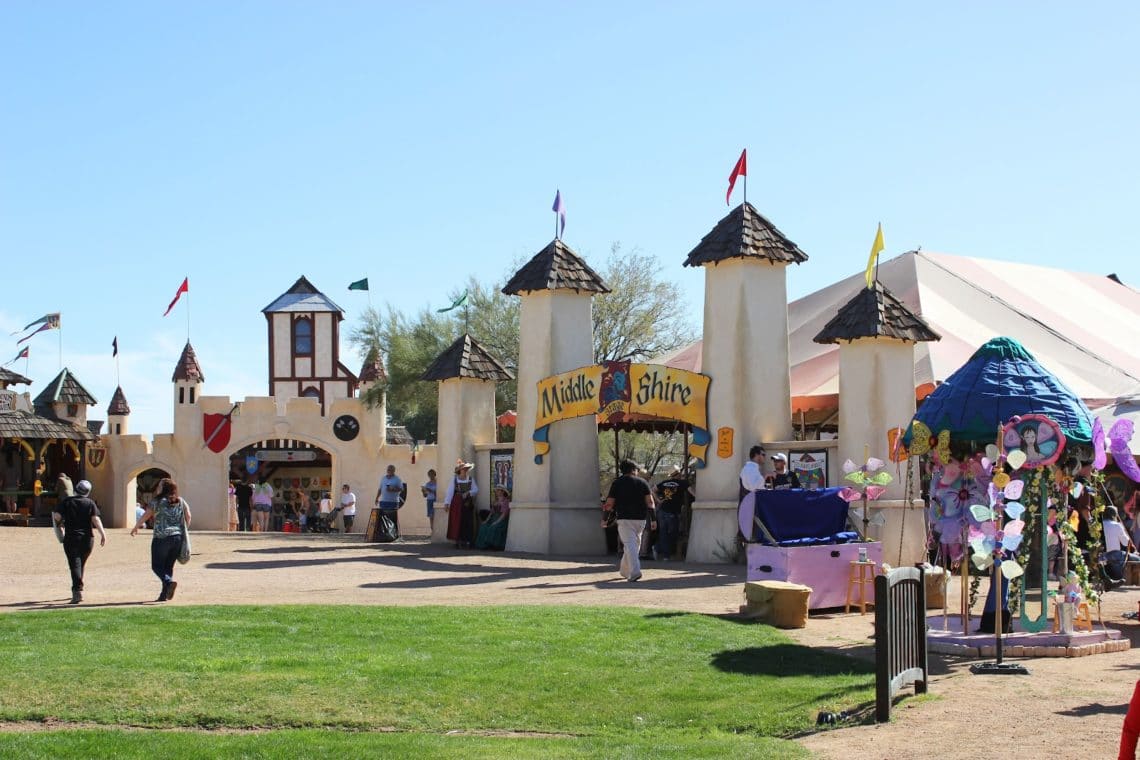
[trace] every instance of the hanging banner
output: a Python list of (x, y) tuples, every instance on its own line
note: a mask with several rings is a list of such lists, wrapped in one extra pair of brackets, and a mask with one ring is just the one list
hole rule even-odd
[(537, 382), (538, 404), (533, 438), (536, 452), (535, 462), (541, 464), (549, 449), (549, 427), (554, 422), (589, 415), (600, 415), (605, 418), (624, 415), (645, 415), (674, 420), (690, 425), (693, 431), (688, 453), (697, 459), (697, 468), (704, 466), (710, 441), (707, 418), (707, 396), (711, 378), (707, 376), (662, 365), (611, 362), (604, 365), (591, 365), (549, 377)]

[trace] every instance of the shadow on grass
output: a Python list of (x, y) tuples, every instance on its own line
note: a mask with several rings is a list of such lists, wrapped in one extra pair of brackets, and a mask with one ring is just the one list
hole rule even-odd
[(796, 644), (778, 644), (770, 646), (721, 651), (712, 657), (711, 664), (722, 672), (749, 675), (781, 677), (812, 676), (834, 676), (839, 671), (863, 675), (873, 674), (873, 664), (859, 659), (835, 655), (829, 656), (819, 650)]
[(132, 607), (154, 604), (153, 599), (125, 602), (111, 602), (101, 603), (97, 601), (85, 602), (75, 605), (71, 604), (66, 600), (45, 600), (41, 601), (31, 600), (23, 602), (17, 602), (0, 605), (0, 608), (6, 608), (32, 610), (49, 610), (66, 609), (87, 610), (97, 608)]

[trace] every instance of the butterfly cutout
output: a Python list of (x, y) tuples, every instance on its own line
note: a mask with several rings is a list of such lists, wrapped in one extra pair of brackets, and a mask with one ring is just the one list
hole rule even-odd
[(1097, 470), (1103, 470), (1107, 463), (1105, 433), (1103, 427), (1099, 418), (1094, 417), (1092, 438), (1094, 453), (1093, 468)]
[(1132, 421), (1126, 418), (1121, 418), (1114, 423), (1108, 434), (1109, 442), (1108, 448), (1118, 468), (1128, 477), (1135, 482), (1140, 482), (1140, 467), (1136, 463), (1131, 452), (1129, 445), (1134, 433), (1134, 425)]
[(911, 423), (912, 435), (910, 453), (917, 456), (933, 451), (940, 462), (948, 462), (951, 457), (949, 444), (950, 440), (950, 431), (942, 430), (935, 436), (928, 426), (920, 421), (916, 420)]
[(849, 486), (842, 488), (838, 495), (846, 501), (851, 502), (859, 500), (865, 497), (869, 500), (878, 499), (886, 490), (886, 486), (893, 482), (893, 477), (887, 472), (882, 470), (885, 463), (881, 459), (869, 457), (864, 465), (858, 466), (851, 459), (846, 460), (842, 467), (846, 480), (864, 488), (863, 493)]
[[(993, 477), (987, 488), (989, 505), (975, 504), (969, 507), (970, 515), (980, 524), (970, 526), (968, 540), (974, 552), (973, 560), (978, 569), (985, 570), (992, 566), (998, 553), (1016, 552), (1022, 542), (1025, 523), (1020, 519), (1026, 508), (1016, 500), (1024, 493), (1024, 481), (1014, 480), (1006, 473), (999, 471)], [(1001, 562), (1001, 573), (1011, 579), (1022, 576), (1025, 572), (1015, 560), (1007, 559)], [(982, 460), (984, 468), (991, 469), (993, 464), (988, 458)], [(1003, 524), (998, 526), (1003, 514), (1010, 519)], [(1001, 464), (1000, 455), (995, 462)]]

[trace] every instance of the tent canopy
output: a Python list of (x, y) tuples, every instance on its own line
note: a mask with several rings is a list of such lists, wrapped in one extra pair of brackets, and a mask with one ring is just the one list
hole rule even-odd
[[(998, 428), (1015, 415), (1042, 414), (1058, 423), (1070, 442), (1091, 444), (1092, 430), (1092, 415), (1080, 398), (1044, 368), (1014, 339), (1000, 337), (987, 342), (961, 367), (928, 396), (914, 418), (936, 433), (946, 429), (955, 437), (970, 440), (996, 439)], [(912, 430), (908, 429), (903, 442), (909, 444)]]
[[(941, 341), (915, 345), (915, 398), (922, 399), (967, 361), (979, 346), (997, 335), (1013, 336), (1051, 373), (1088, 404), (1098, 405), (1115, 398), (1140, 393), (1140, 344), (1119, 337), (1140, 333), (1140, 293), (1108, 277), (1037, 266), (920, 251), (905, 253), (880, 264), (878, 278), (894, 295), (943, 337)], [(862, 271), (788, 304), (792, 413), (838, 407), (839, 345), (814, 343), (813, 339), (865, 282)], [(701, 371), (701, 345), (699, 341), (652, 361), (697, 372)]]

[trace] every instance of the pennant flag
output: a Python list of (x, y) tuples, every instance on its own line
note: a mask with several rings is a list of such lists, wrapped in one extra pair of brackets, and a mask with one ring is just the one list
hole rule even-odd
[(11, 335), (16, 335), (34, 326), (48, 322), (53, 315), (51, 314), (45, 314), (44, 316), (26, 325), (22, 328), (11, 333)]
[(177, 290), (175, 296), (162, 316), (168, 315), (183, 294), (188, 292), (188, 277), (183, 279), (183, 281)]
[(60, 313), (47, 314), (43, 319), (43, 323), (40, 328), (34, 331), (17, 341), (18, 345), (28, 340), (36, 334), (47, 330), (60, 329), (61, 323)]
[(730, 175), (728, 189), (726, 195), (726, 205), (730, 205), (730, 197), (736, 181), (738, 177), (747, 175), (747, 166), (746, 149), (743, 149), (740, 157)]
[(1, 366), (7, 366), (15, 362), (20, 359), (27, 359), (29, 356), (29, 347), (24, 347), (16, 356)]
[(877, 263), (878, 255), (884, 248), (884, 244), (881, 223), (879, 223), (877, 231), (872, 247), (865, 275), (866, 284), (868, 289), (873, 288), (874, 276), (874, 270)]
[(468, 296), (468, 292), (466, 289), (449, 307), (437, 310), (437, 313), (444, 313), (455, 309), (465, 304)]
[(559, 217), (561, 224), (561, 230), (557, 236), (559, 239), (564, 232), (566, 221), (565, 205), (560, 193), (560, 190), (556, 190), (556, 197), (554, 201), (552, 209)]
[(113, 354), (111, 355), (116, 358), (118, 353), (117, 336), (115, 336), (112, 343), (113, 350)]
[(369, 291), (368, 281), (368, 277), (360, 280), (352, 282), (348, 287), (348, 290), (358, 290)]

